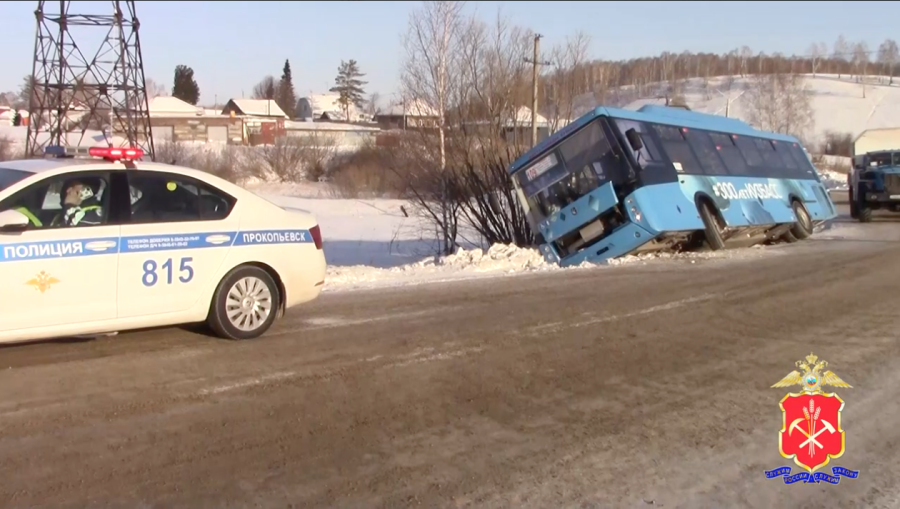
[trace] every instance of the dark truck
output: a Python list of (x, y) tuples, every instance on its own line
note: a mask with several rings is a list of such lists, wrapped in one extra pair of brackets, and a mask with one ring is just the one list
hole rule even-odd
[(871, 222), (872, 211), (882, 209), (889, 210), (893, 212), (900, 212), (900, 149), (896, 150), (883, 150), (864, 153), (853, 158), (853, 165), (848, 175), (850, 215), (861, 222)]

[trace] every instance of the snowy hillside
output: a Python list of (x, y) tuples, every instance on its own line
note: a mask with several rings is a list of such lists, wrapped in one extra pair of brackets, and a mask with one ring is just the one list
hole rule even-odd
[[(868, 129), (900, 126), (900, 79), (891, 86), (887, 77), (868, 76), (864, 86), (847, 76), (827, 75), (820, 74), (815, 77), (806, 74), (805, 81), (810, 96), (814, 121), (812, 141), (821, 141), (824, 132), (849, 133), (854, 137)], [(730, 101), (729, 116), (747, 120), (749, 103), (746, 93), (751, 83), (751, 77), (710, 77), (708, 88), (702, 78), (689, 79), (684, 87), (684, 97), (691, 110), (720, 115), (725, 115), (726, 104)], [(653, 97), (632, 101), (626, 105), (625, 109), (637, 109), (646, 104), (665, 104), (665, 99)], [(581, 96), (576, 106), (579, 111), (585, 111), (599, 102), (588, 96)]]

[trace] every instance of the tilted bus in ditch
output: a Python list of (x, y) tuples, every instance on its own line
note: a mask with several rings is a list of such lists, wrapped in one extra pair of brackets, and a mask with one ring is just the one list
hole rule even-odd
[(795, 137), (756, 130), (740, 120), (650, 104), (636, 111), (598, 107), (541, 142), (510, 165), (509, 171), (520, 202), (535, 232), (542, 237), (541, 251), (547, 261), (566, 266), (588, 261), (592, 262), (649, 251), (694, 249), (704, 242), (713, 250), (734, 246), (746, 246), (777, 240), (792, 242), (810, 237), (816, 224), (835, 218), (836, 208), (801, 143)]

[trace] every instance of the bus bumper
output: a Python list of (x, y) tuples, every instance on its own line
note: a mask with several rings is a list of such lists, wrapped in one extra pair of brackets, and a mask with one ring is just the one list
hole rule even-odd
[(548, 243), (541, 246), (541, 251), (547, 263), (555, 263), (563, 267), (579, 265), (584, 262), (597, 263), (610, 259), (626, 255), (658, 236), (637, 224), (631, 222), (621, 226), (612, 233), (593, 245), (586, 247), (578, 252), (564, 259), (560, 260), (554, 250)]

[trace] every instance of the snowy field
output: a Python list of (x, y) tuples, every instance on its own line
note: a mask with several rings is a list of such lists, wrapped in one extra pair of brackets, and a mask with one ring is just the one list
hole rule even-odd
[[(857, 83), (854, 78), (844, 75), (819, 74), (814, 77), (805, 74), (805, 81), (810, 98), (813, 120), (812, 132), (808, 133), (811, 142), (820, 142), (825, 132), (850, 133), (853, 138), (868, 129), (900, 127), (900, 80), (895, 79), (892, 86), (886, 76), (867, 76), (865, 83)], [(735, 77), (710, 77), (708, 89), (702, 78), (696, 78), (686, 81), (684, 97), (687, 104), (694, 111), (721, 115), (725, 114), (726, 103), (730, 101), (729, 116), (747, 121), (749, 109), (749, 97), (745, 92), (750, 88), (751, 78)], [(638, 99), (626, 105), (626, 109), (637, 109), (646, 104), (664, 104), (664, 99)], [(588, 108), (592, 106), (590, 97), (578, 104), (578, 108)]]
[[(475, 246), (459, 249), (453, 256), (435, 257), (434, 235), (425, 224), (413, 217), (405, 217), (400, 206), (410, 207), (402, 200), (358, 200), (321, 198), (329, 193), (313, 185), (283, 187), (271, 184), (249, 187), (255, 192), (280, 206), (308, 211), (316, 216), (322, 229), (328, 269), (324, 291), (328, 292), (394, 286), (400, 286), (489, 277), (508, 277), (522, 274), (554, 271), (611, 270), (618, 266), (641, 264), (647, 265), (693, 263), (711, 263), (776, 256), (784, 251), (780, 246), (735, 249), (719, 252), (702, 251), (689, 253), (628, 256), (597, 265), (563, 268), (545, 262), (536, 249), (501, 245), (495, 245), (485, 248)], [(817, 233), (816, 237), (837, 235), (835, 225), (830, 225), (828, 230)], [(844, 234), (853, 235), (851, 230), (840, 230)]]

